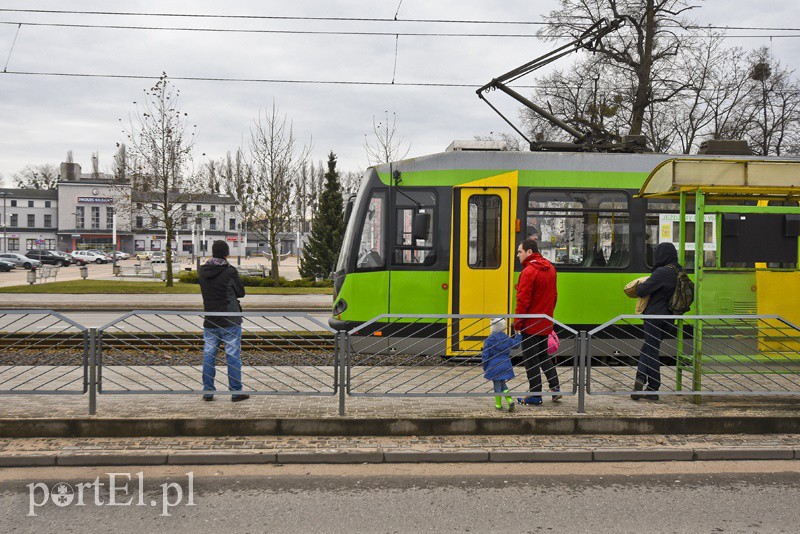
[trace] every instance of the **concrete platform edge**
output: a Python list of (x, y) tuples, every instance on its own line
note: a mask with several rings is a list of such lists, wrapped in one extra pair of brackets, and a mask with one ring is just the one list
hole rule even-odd
[(91, 417), (67, 419), (0, 419), (0, 438), (62, 437), (146, 437), (260, 435), (289, 436), (309, 435), (324, 436), (423, 436), (446, 435), (581, 435), (604, 434), (610, 435), (695, 434), (800, 434), (800, 416), (704, 417), (689, 418), (679, 417), (624, 417), (575, 415), (563, 417), (477, 418), (411, 418), (397, 419), (333, 417), (319, 418), (212, 418), (190, 419), (166, 418), (132, 419)]

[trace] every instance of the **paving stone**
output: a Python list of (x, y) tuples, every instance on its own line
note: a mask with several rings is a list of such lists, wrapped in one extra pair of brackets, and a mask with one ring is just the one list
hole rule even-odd
[(78, 454), (69, 453), (57, 455), (56, 464), (60, 466), (98, 466), (159, 465), (167, 463), (167, 454), (128, 454), (100, 453)]
[(201, 453), (174, 453), (168, 455), (166, 463), (174, 465), (213, 465), (222, 464), (226, 465), (241, 464), (258, 464), (275, 463), (276, 459), (275, 453), (269, 453), (213, 452), (203, 452)]
[(444, 463), (455, 462), (459, 463), (464, 462), (485, 462), (489, 461), (489, 451), (481, 450), (454, 450), (450, 451), (436, 450), (429, 450), (427, 451), (384, 451), (384, 458), (387, 463)]
[(493, 450), (489, 452), (489, 461), (496, 462), (587, 462), (592, 461), (592, 450), (545, 450)]
[(295, 463), (345, 464), (356, 463), (381, 463), (385, 460), (383, 452), (378, 450), (372, 451), (347, 451), (326, 450), (320, 451), (277, 452), (277, 463), (282, 463), (286, 464)]
[(695, 458), (698, 460), (781, 460), (794, 458), (794, 450), (790, 448), (727, 448), (721, 447), (713, 449), (695, 449)]
[(630, 448), (600, 448), (593, 451), (593, 460), (598, 461), (627, 462), (670, 461), (691, 461), (695, 455), (693, 449), (663, 448), (642, 448), (638, 449)]

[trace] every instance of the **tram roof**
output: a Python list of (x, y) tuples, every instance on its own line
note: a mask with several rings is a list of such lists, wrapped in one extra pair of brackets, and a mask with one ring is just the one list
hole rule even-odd
[(645, 197), (677, 198), (682, 191), (690, 193), (700, 191), (713, 197), (759, 199), (782, 199), (787, 200), (800, 198), (800, 159), (755, 158), (725, 159), (702, 157), (683, 157), (669, 159), (659, 164), (650, 174), (636, 196)]

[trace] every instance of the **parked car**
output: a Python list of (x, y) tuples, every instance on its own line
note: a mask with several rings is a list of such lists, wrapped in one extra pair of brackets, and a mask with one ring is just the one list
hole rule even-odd
[(151, 255), (152, 253), (148, 251), (141, 251), (136, 253), (136, 259), (141, 260), (149, 260), (151, 259)]
[(165, 263), (166, 261), (166, 257), (164, 253), (164, 252), (155, 251), (151, 253), (150, 260), (153, 263)]
[(57, 250), (50, 250), (51, 253), (57, 256), (62, 258), (63, 262), (62, 261), (62, 266), (67, 266), (70, 264), (76, 263), (75, 259), (68, 253)]
[(51, 251), (35, 249), (29, 251), (24, 255), (29, 258), (39, 260), (41, 263), (46, 264), (64, 266), (69, 266), (72, 262), (68, 259)]
[(80, 250), (72, 253), (72, 256), (77, 259), (78, 258), (90, 263), (104, 264), (109, 262), (108, 257), (104, 254), (100, 254), (96, 252), (87, 250)]
[(103, 256), (109, 261), (113, 261), (113, 257), (112, 252), (98, 249), (90, 249), (87, 251), (92, 252), (93, 252), (98, 255)]
[(87, 265), (87, 262), (85, 258), (79, 257), (74, 256), (74, 251), (73, 253), (69, 253), (69, 255), (73, 262), (79, 266), (83, 266)]
[(0, 272), (9, 272), (10, 270), (15, 268), (15, 264), (9, 261), (4, 260), (0, 260)]
[(17, 253), (2, 253), (0, 256), (0, 260), (11, 263), (18, 267), (22, 267), (25, 269), (30, 269), (33, 267), (37, 268), (41, 266), (41, 262), (39, 260), (28, 258), (27, 256)]
[(115, 255), (117, 260), (117, 261), (122, 260), (126, 260), (130, 258), (130, 255), (124, 252), (120, 251), (114, 251), (110, 253), (111, 258), (113, 259)]

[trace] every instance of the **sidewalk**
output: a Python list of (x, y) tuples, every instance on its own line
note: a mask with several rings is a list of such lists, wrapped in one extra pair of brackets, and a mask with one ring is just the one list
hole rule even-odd
[[(57, 311), (130, 311), (136, 309), (188, 310), (203, 310), (201, 294), (42, 294), (6, 293), (2, 296), (2, 309), (45, 309)], [(249, 295), (241, 300), (244, 311), (301, 310), (331, 310), (333, 296), (322, 294), (307, 294), (305, 295)]]
[(795, 435), (705, 435), (686, 436), (664, 435), (640, 436), (614, 436), (604, 435), (582, 436), (496, 436), (370, 437), (255, 437), (229, 436), (213, 438), (141, 438), (0, 439), (0, 467), (159, 465), (333, 463), (531, 462), (623, 462), (733, 460), (785, 460), (800, 459), (800, 443)]

